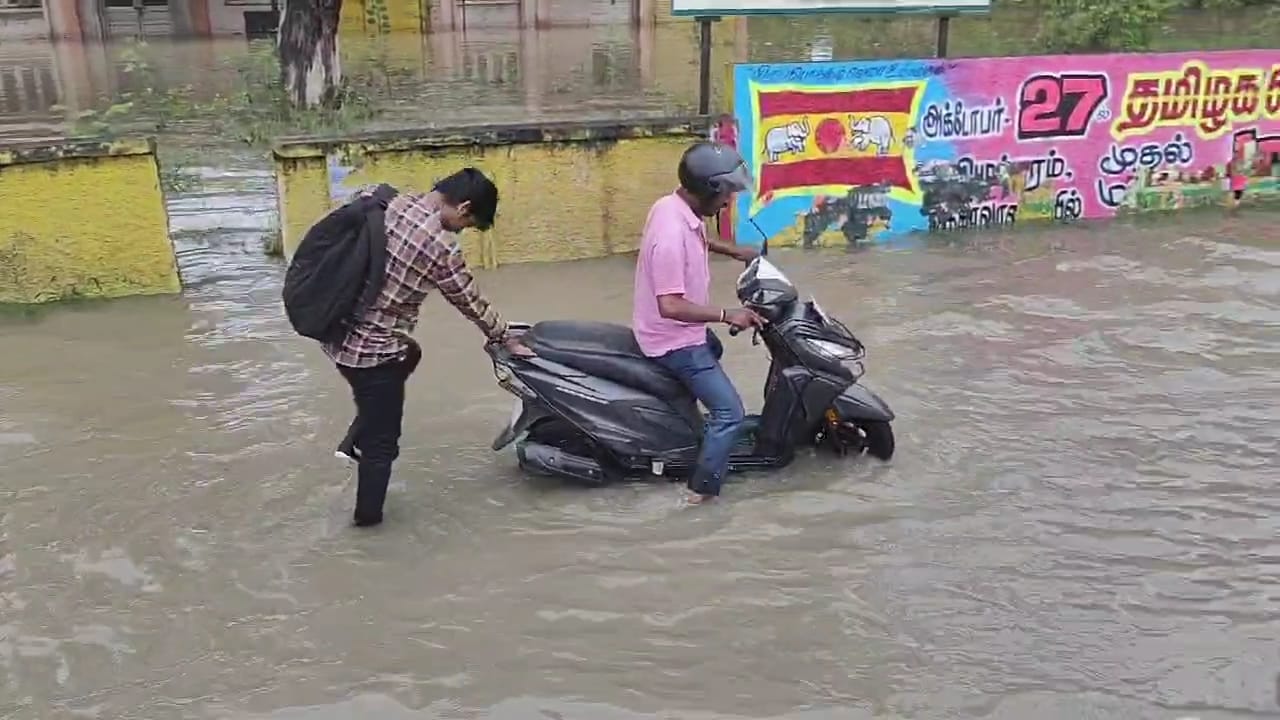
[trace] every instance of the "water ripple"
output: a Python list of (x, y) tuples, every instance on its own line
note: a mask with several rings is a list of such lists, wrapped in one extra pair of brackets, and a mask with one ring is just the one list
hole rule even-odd
[[(290, 332), (278, 302), (281, 266), (253, 249), (271, 201), (265, 176), (245, 170), (215, 197), (185, 197), (176, 206), (179, 257), (189, 289), (180, 303), (145, 299), (4, 327), (23, 351), (0, 356), (0, 716), (149, 718), (550, 718), (840, 720), (858, 718), (1259, 718), (1276, 716), (1274, 651), (1280, 598), (1280, 434), (1280, 343), (1274, 253), (1181, 223), (1184, 237), (1161, 245), (1159, 229), (1117, 228), (1103, 244), (1072, 230), (1011, 266), (1003, 255), (945, 248), (839, 256), (779, 250), (776, 261), (869, 343), (867, 382), (898, 411), (899, 455), (888, 465), (804, 453), (787, 471), (736, 478), (717, 506), (681, 508), (678, 487), (645, 481), (589, 492), (520, 476), (511, 456), (486, 449), (511, 400), (495, 387), (471, 328), (436, 298), (426, 307), (419, 336), (437, 338), (409, 389), (402, 447), (383, 529), (357, 534), (346, 526), (355, 478), (329, 456), (352, 411), (347, 389), (319, 351)], [(480, 278), (499, 303), (529, 316), (625, 320), (629, 259), (501, 269)], [(766, 362), (758, 348), (730, 340), (728, 366), (755, 408)], [(717, 284), (730, 282), (734, 267), (715, 265)], [(582, 292), (607, 299), (583, 306)]]

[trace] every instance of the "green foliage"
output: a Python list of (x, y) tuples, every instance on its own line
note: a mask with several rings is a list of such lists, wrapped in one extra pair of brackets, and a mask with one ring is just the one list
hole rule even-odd
[(81, 111), (73, 120), (73, 130), (76, 134), (104, 136), (108, 137), (136, 130), (163, 131), (182, 119), (193, 117), (198, 112), (190, 100), (192, 89), (190, 85), (166, 89), (154, 66), (146, 60), (147, 43), (139, 41), (121, 48), (119, 55), (120, 69), (124, 75), (123, 89), (112, 98), (103, 98), (99, 108)]
[(290, 103), (282, 80), (278, 58), (274, 45), (267, 40), (253, 43), (247, 56), (231, 61), (238, 78), (235, 92), (227, 96), (220, 95), (203, 109), (214, 122), (215, 128), (221, 134), (230, 136), (254, 146), (263, 146), (279, 135), (335, 132), (349, 129), (373, 118), (376, 113), (367, 97), (355, 91), (352, 83), (348, 79), (338, 88), (332, 105), (314, 108), (297, 108)]
[(201, 101), (196, 99), (191, 86), (167, 87), (147, 55), (147, 45), (141, 42), (129, 45), (120, 51), (121, 68), (127, 78), (126, 89), (112, 98), (104, 98), (99, 108), (81, 112), (74, 120), (74, 133), (109, 137), (132, 132), (155, 132), (178, 131), (184, 123), (198, 122), (206, 132), (210, 125), (216, 138), (231, 139), (261, 148), (279, 135), (339, 132), (352, 128), (375, 117), (376, 113), (367, 97), (355, 91), (353, 83), (347, 82), (337, 90), (336, 102), (331, 107), (299, 109), (292, 106), (284, 89), (274, 42), (254, 41), (246, 55), (227, 61), (235, 74), (234, 91)]
[[(956, 17), (950, 22), (949, 54), (954, 57), (1033, 55), (1049, 52), (1166, 51), (1273, 47), (1280, 34), (1280, 0), (994, 0), (990, 15)], [(909, 14), (888, 14), (865, 16), (764, 16), (750, 19), (750, 57), (754, 62), (787, 62), (805, 59), (814, 38), (829, 37), (836, 59), (911, 58), (930, 57), (936, 48), (937, 20), (932, 16)], [(696, 43), (696, 28), (690, 26), (689, 42)], [(1200, 2), (1205, 8), (1188, 7)]]
[(1182, 0), (1179, 5), (1191, 9), (1203, 9), (1214, 10), (1233, 9), (1247, 7), (1270, 6), (1275, 4), (1273, 0)]
[(1091, 52), (1146, 50), (1150, 47), (1155, 36), (1162, 33), (1164, 23), (1180, 0), (1127, 0), (1121, 3), (1114, 0), (1054, 0), (1047, 5), (1039, 39), (1045, 48), (1054, 52), (1078, 51)]
[(390, 33), (390, 14), (385, 0), (363, 0), (366, 28), (371, 28), (379, 35), (386, 35)]
[[(1180, 13), (1211, 13), (1204, 20), (1218, 22), (1233, 17), (1233, 11), (1245, 13), (1254, 21), (1251, 30), (1261, 36), (1280, 34), (1280, 4), (1273, 0), (1001, 0), (1001, 6), (1013, 6), (1040, 13), (1040, 32), (1036, 35), (1037, 43), (1051, 52), (1083, 52), (1140, 51), (1184, 46), (1166, 25)], [(1235, 46), (1240, 43), (1227, 42), (1226, 46)]]

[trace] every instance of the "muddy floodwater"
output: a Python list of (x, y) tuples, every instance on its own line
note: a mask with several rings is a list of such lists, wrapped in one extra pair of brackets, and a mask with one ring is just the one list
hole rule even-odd
[[(715, 506), (683, 510), (674, 484), (639, 483), (589, 491), (520, 475), (512, 451), (490, 452), (513, 400), (496, 386), (477, 331), (434, 296), (416, 333), (427, 352), (409, 387), (404, 438), (382, 528), (348, 528), (355, 478), (330, 455), (353, 412), (346, 385), (316, 347), (291, 332), (278, 301), (284, 266), (261, 251), (275, 220), (274, 182), (263, 154), (232, 150), (187, 127), (161, 139), (186, 183), (169, 197), (185, 295), (0, 313), (0, 720), (970, 720), (1237, 720), (1280, 717), (1280, 231), (1275, 210), (1205, 211), (1180, 218), (896, 243), (860, 252), (777, 250), (770, 257), (869, 346), (867, 383), (897, 411), (898, 452), (890, 464), (804, 454), (786, 471), (741, 477)], [(377, 91), (387, 124), (679, 112), (696, 104), (695, 29), (660, 26), (651, 34), (610, 26), (388, 40), (385, 58), (347, 61)], [(139, 71), (108, 48), (4, 42), (0, 66), (14, 76), (0, 105), (0, 138), (64, 134), (67, 115), (137, 89)], [(629, 319), (631, 257), (566, 264), (504, 267), (479, 279), (509, 319)], [(719, 60), (916, 56), (930, 51), (934, 28), (926, 21), (873, 27), (753, 19), (746, 30), (716, 29)], [(147, 82), (234, 92), (238, 74), (219, 61), (248, 55), (244, 38), (199, 44), (150, 41)], [(758, 410), (767, 357), (746, 338), (725, 338), (728, 366), (751, 409)], [(972, 55), (1026, 52), (1026, 22), (976, 38), (967, 19), (952, 27), (954, 51)], [(1188, 47), (1235, 47), (1246, 18), (1165, 33)], [(718, 299), (730, 303), (735, 264), (720, 260), (713, 268)]]
[[(245, 171), (173, 204), (186, 296), (67, 307), (3, 321), (0, 361), (0, 718), (523, 720), (982, 718), (1207, 720), (1276, 717), (1280, 627), (1280, 234), (1269, 212), (1201, 213), (1179, 221), (1057, 230), (848, 252), (775, 251), (770, 257), (868, 343), (869, 383), (898, 411), (899, 452), (890, 464), (805, 455), (783, 473), (743, 477), (714, 508), (680, 509), (676, 485), (636, 484), (589, 491), (521, 477), (511, 454), (488, 451), (512, 402), (494, 383), (477, 332), (434, 297), (417, 334), (429, 351), (410, 386), (404, 445), (383, 528), (363, 533), (347, 527), (355, 480), (329, 455), (352, 410), (345, 386), (317, 349), (291, 333), (278, 302), (282, 265), (261, 255), (257, 234), (270, 222), (269, 175)], [(623, 258), (558, 265), (512, 266), (481, 276), (509, 317), (627, 320), (632, 263)], [(766, 363), (762, 349), (727, 338), (729, 370), (756, 409)], [(716, 292), (727, 302), (736, 265), (715, 264)]]

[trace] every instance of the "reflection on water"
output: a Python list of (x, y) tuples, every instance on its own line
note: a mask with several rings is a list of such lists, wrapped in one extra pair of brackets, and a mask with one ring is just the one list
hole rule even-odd
[[(380, 37), (348, 32), (343, 35), (344, 69), (357, 89), (372, 100), (387, 125), (408, 125), (690, 112), (697, 106), (697, 29), (693, 22), (673, 20), (660, 9), (658, 23), (630, 24), (627, 2), (592, 0), (582, 3), (551, 3), (550, 19), (562, 25), (520, 28), (502, 20), (515, 6), (474, 6), (465, 29), (422, 34), (401, 32)], [(105, 107), (128, 92), (143, 90), (128, 32), (105, 43), (0, 39), (0, 138), (55, 135), (68, 131), (68, 121), (86, 109)], [(731, 18), (716, 24), (712, 59), (716, 69), (732, 62), (848, 58), (927, 57), (934, 53), (935, 25), (930, 18), (790, 17)], [(242, 92), (244, 80), (236, 71), (257, 44), (269, 49), (271, 41), (232, 37), (181, 39), (155, 34), (146, 38), (147, 85), (157, 92), (193, 85), (197, 100)], [(998, 6), (992, 16), (953, 20), (949, 53), (955, 56), (1030, 54), (1040, 50), (1033, 35), (1040, 18), (1034, 11)], [(1275, 35), (1259, 14), (1239, 13), (1227, 16), (1185, 15), (1175, 17), (1157, 45), (1170, 49), (1266, 46)], [(720, 71), (713, 72), (713, 109), (725, 107)]]
[[(854, 254), (780, 251), (775, 260), (868, 343), (868, 381), (898, 412), (899, 453), (890, 465), (804, 456), (784, 472), (735, 482), (720, 506), (680, 511), (675, 488), (641, 483), (585, 492), (520, 476), (510, 455), (487, 451), (511, 401), (494, 383), (473, 328), (435, 298), (426, 307), (419, 335), (432, 350), (409, 387), (405, 439), (383, 529), (357, 534), (345, 526), (355, 482), (328, 454), (352, 411), (343, 383), (314, 346), (292, 334), (279, 306), (282, 264), (261, 254), (261, 237), (274, 223), (271, 177), (258, 154), (227, 149), (200, 155), (200, 187), (169, 200), (185, 295), (44, 308), (0, 324), (0, 719), (229, 719), (739, 720), (991, 719), (1220, 720), (1277, 717), (1275, 646), (1280, 580), (1280, 434), (1280, 231), (1265, 211), (984, 237)], [(657, 26), (649, 51), (627, 26), (388, 40), (376, 90), (401, 121), (564, 112), (594, 98), (594, 112), (691, 104), (696, 83), (689, 25)], [(481, 283), (514, 318), (627, 319), (632, 262), (622, 257), (553, 266), (513, 266), (482, 274)], [(0, 44), (0, 58), (48, 53), (56, 98), (71, 111), (126, 82), (104, 47)], [(220, 62), (248, 47), (241, 40), (154, 45), (165, 81), (226, 93), (237, 77)], [(757, 58), (794, 52), (808, 41), (804, 24), (755, 25), (717, 50)], [(747, 341), (728, 341), (727, 367), (755, 409), (766, 361)], [(16, 133), (57, 132), (62, 111), (30, 112), (41, 100), (5, 117)], [(718, 300), (729, 302), (733, 263), (715, 263)], [(848, 57), (850, 34), (835, 29), (820, 42)]]

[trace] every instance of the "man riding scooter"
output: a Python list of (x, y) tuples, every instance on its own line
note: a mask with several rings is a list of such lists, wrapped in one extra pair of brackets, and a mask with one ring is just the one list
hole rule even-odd
[(708, 239), (703, 221), (727, 207), (734, 193), (748, 189), (751, 179), (742, 157), (731, 146), (710, 142), (698, 142), (685, 150), (678, 167), (679, 187), (653, 204), (646, 220), (636, 265), (632, 322), (635, 338), (642, 352), (672, 373), (707, 408), (708, 414), (695, 471), (687, 481), (692, 505), (717, 497), (745, 416), (742, 399), (720, 364), (722, 345), (708, 325), (719, 322), (741, 329), (763, 326), (765, 320), (745, 307), (720, 308), (710, 305), (709, 250), (747, 262), (757, 255), (754, 249)]
[[(893, 456), (892, 409), (863, 384), (865, 347), (845, 325), (822, 309), (816, 299), (801, 300), (798, 289), (780, 269), (753, 250), (707, 240), (702, 220), (724, 206), (733, 192), (746, 189), (750, 180), (736, 151), (701, 142), (686, 151), (679, 165), (680, 188), (655, 202), (647, 220), (636, 269), (632, 324), (548, 319), (509, 326), (534, 356), (518, 357), (505, 347), (487, 345), (499, 386), (516, 397), (509, 420), (490, 446), (497, 452), (514, 443), (519, 466), (528, 472), (598, 487), (626, 479), (661, 477), (687, 479), (695, 504), (716, 496), (726, 472), (782, 468), (805, 446), (828, 448), (842, 456), (867, 454), (886, 461)], [(750, 328), (770, 357), (759, 417), (744, 423), (743, 403), (720, 364), (721, 346), (707, 326), (715, 321), (731, 325), (730, 334)], [(724, 254), (746, 262), (733, 287), (738, 307), (710, 307), (708, 252)]]

